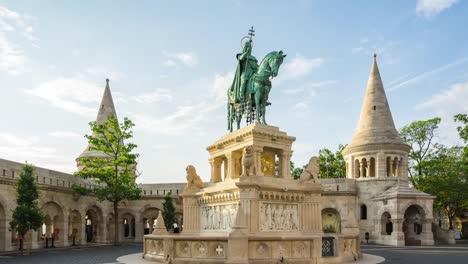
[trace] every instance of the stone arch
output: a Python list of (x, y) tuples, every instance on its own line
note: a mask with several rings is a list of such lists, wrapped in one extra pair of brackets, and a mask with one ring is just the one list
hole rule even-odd
[(86, 209), (84, 218), (85, 218), (84, 225), (85, 223), (85, 234), (86, 242), (101, 242), (103, 238), (104, 224), (104, 220), (102, 210), (98, 206), (94, 205), (90, 206)]
[(321, 211), (322, 220), (322, 230), (326, 233), (341, 233), (341, 218), (340, 214), (336, 209), (332, 208), (326, 208)]
[(405, 245), (421, 245), (422, 235), (425, 225), (431, 224), (426, 221), (426, 213), (423, 207), (419, 205), (415, 204), (410, 204), (412, 205), (407, 206), (404, 212), (403, 230), (405, 241)]
[(369, 171), (369, 176), (371, 177), (375, 177), (376, 175), (376, 165), (375, 158), (373, 157), (370, 158)]
[(143, 223), (143, 234), (148, 234), (152, 233), (154, 224), (158, 216), (160, 209), (159, 209), (155, 207), (146, 207), (144, 211), (142, 213), (141, 211), (141, 216), (140, 218)]
[(129, 212), (123, 212), (122, 215), (121, 221), (119, 221), (121, 228), (119, 228), (121, 237), (124, 239), (134, 239), (135, 237), (135, 216)]
[(82, 234), (83, 228), (83, 218), (81, 214), (78, 210), (72, 210), (69, 215), (68, 220), (68, 239), (70, 244), (73, 245), (78, 245), (82, 244), (83, 240)]
[(381, 217), (381, 235), (391, 235), (393, 232), (393, 224), (391, 216), (391, 214), (387, 212), (384, 212)]
[(62, 238), (64, 237), (65, 227), (64, 211), (60, 205), (54, 201), (49, 201), (44, 203), (41, 209), (45, 217), (43, 228), (41, 236), (48, 238), (54, 238), (56, 244), (61, 244), (62, 246), (65, 242)]

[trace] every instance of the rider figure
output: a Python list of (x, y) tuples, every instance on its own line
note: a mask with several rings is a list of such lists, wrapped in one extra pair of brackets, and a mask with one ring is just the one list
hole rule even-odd
[(237, 54), (237, 58), (239, 63), (241, 67), (241, 82), (240, 86), (239, 97), (240, 101), (243, 101), (246, 93), (248, 82), (251, 78), (253, 74), (257, 71), (258, 67), (257, 60), (254, 56), (251, 55), (252, 47), (252, 40), (247, 40), (244, 45), (242, 53)]

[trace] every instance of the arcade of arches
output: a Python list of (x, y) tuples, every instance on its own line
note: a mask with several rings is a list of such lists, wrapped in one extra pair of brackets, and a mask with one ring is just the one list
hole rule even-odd
[[(52, 237), (54, 247), (59, 247), (92, 243), (111, 243), (114, 238), (114, 217), (111, 203), (97, 201), (94, 197), (83, 196), (75, 197), (72, 192), (67, 192), (62, 189), (55, 190), (50, 188), (42, 188), (39, 184), (39, 206), (45, 216), (45, 221), (39, 229), (28, 232), (24, 242), (26, 248), (43, 248), (52, 246)], [(163, 195), (155, 196), (144, 199), (122, 203), (119, 208), (119, 242), (142, 242), (144, 234), (150, 233), (159, 211), (162, 207)], [(13, 198), (15, 194), (15, 185), (0, 184), (0, 251), (6, 251), (15, 250), (19, 246), (15, 232), (9, 230), (8, 226), (12, 218), (12, 212), (16, 206), (15, 199), (6, 199), (5, 194)], [(175, 196), (176, 211), (180, 217), (182, 211), (180, 200)]]

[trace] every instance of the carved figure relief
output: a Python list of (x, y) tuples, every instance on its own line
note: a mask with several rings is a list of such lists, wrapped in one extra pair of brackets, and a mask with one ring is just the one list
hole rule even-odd
[(260, 231), (270, 231), (293, 230), (299, 230), (299, 223), (298, 208), (297, 204), (291, 204), (269, 203), (260, 203)]
[(243, 149), (243, 153), (241, 161), (242, 161), (242, 176), (250, 176), (255, 174), (256, 172), (254, 154), (254, 150), (252, 146), (248, 146)]
[(223, 230), (230, 229), (234, 225), (237, 208), (237, 204), (231, 204), (227, 205), (205, 206), (201, 207), (201, 228), (204, 230)]

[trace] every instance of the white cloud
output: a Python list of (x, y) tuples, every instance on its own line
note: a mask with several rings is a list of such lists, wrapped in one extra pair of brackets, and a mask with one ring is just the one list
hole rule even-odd
[(183, 64), (187, 66), (193, 66), (198, 65), (199, 62), (198, 57), (195, 53), (190, 51), (188, 52), (170, 53), (166, 51), (163, 51), (163, 56), (164, 54), (167, 58), (167, 59), (164, 63), (164, 65), (169, 66), (175, 66), (179, 64), (179, 63)]
[(103, 88), (98, 86), (94, 83), (89, 82), (78, 78), (65, 78), (61, 77), (56, 79), (48, 81), (32, 89), (25, 91), (31, 95), (36, 96), (45, 100), (54, 106), (65, 111), (86, 116), (92, 116), (96, 114), (96, 108), (102, 96)]
[[(143, 113), (135, 113), (129, 114), (136, 125), (136, 129), (142, 129), (150, 132), (154, 132), (167, 135), (178, 135), (186, 133), (189, 131), (201, 133), (205, 132), (204, 122), (208, 120), (212, 117), (212, 112), (225, 105), (226, 101), (226, 92), (232, 81), (233, 75), (232, 71), (225, 74), (217, 74), (209, 82), (202, 80), (193, 83), (189, 86), (196, 86), (195, 88), (191, 87), (188, 90), (198, 90), (207, 94), (205, 96), (196, 100), (189, 100), (190, 103), (178, 105), (173, 113), (160, 118)], [(178, 101), (183, 101), (183, 98), (179, 98)]]
[(415, 109), (422, 109), (429, 108), (442, 110), (445, 109), (450, 109), (456, 111), (464, 112), (468, 112), (468, 82), (455, 84), (451, 86), (447, 89), (440, 93), (436, 94), (432, 96), (424, 102), (417, 105)]
[(47, 134), (50, 136), (60, 138), (71, 138), (84, 137), (78, 133), (71, 131), (54, 131)]
[(11, 75), (16, 75), (20, 74), (25, 70), (25, 66), (28, 60), (27, 56), (25, 55), (23, 51), (9, 41), (4, 34), (0, 31), (0, 72), (5, 72)]
[(421, 16), (430, 17), (436, 15), (445, 10), (449, 8), (459, 1), (457, 0), (417, 0), (416, 9), (416, 13)]
[(153, 103), (161, 101), (171, 101), (173, 97), (172, 96), (169, 90), (165, 89), (157, 89), (152, 92), (146, 93), (140, 95), (134, 96), (131, 97), (131, 99), (139, 103)]
[[(411, 77), (401, 77), (396, 80), (397, 81), (392, 81), (390, 87), (389, 85), (388, 91), (393, 91), (398, 89), (409, 84), (417, 82), (426, 78), (434, 74), (436, 74), (447, 70), (455, 66), (468, 62), (468, 57), (465, 57), (453, 62), (449, 63), (425, 72), (420, 73)], [(406, 75), (404, 76), (408, 76), (410, 75)]]
[(16, 44), (12, 42), (10, 36), (21, 36), (25, 38), (35, 47), (39, 47), (38, 40), (34, 35), (34, 29), (30, 23), (32, 19), (31, 16), (20, 14), (3, 6), (0, 6), (0, 72), (5, 72), (11, 75), (17, 75), (24, 72), (28, 59), (23, 49)]
[(323, 58), (307, 58), (300, 55), (296, 55), (296, 57), (286, 63), (280, 70), (279, 78), (283, 81), (286, 80), (295, 80), (300, 79), (311, 73), (314, 70), (318, 68), (323, 64), (324, 60)]
[(451, 86), (439, 93), (433, 95), (423, 102), (415, 106), (416, 110), (424, 111), (424, 113), (434, 116), (438, 116), (442, 118), (439, 128), (439, 139), (442, 143), (451, 145), (460, 143), (460, 139), (456, 129), (457, 125), (452, 118), (455, 114), (468, 112), (468, 81), (463, 83), (458, 83)]
[(299, 87), (287, 89), (283, 90), (283, 93), (293, 95), (299, 94), (308, 91), (310, 96), (316, 96), (316, 91), (317, 89), (332, 85), (337, 83), (337, 81), (335, 80), (323, 80), (325, 81), (312, 82), (308, 82), (303, 85)]
[(227, 98), (227, 92), (231, 85), (233, 81), (234, 77), (234, 72), (229, 72), (225, 74), (216, 74), (215, 76), (213, 88), (213, 92), (216, 99), (217, 100), (223, 100), (223, 102), (226, 102)]
[(51, 147), (45, 146), (40, 143), (44, 142), (38, 137), (22, 136), (11, 133), (0, 133), (0, 157), (6, 157), (10, 160), (18, 162), (27, 162), (37, 166), (41, 166), (47, 168), (62, 171), (72, 172), (74, 169), (74, 165), (73, 160), (70, 160), (69, 156), (58, 153), (56, 149)]
[(183, 53), (179, 53), (175, 54), (175, 57), (184, 64), (188, 66), (193, 66), (198, 64), (198, 58), (196, 54), (192, 52), (181, 52)]

